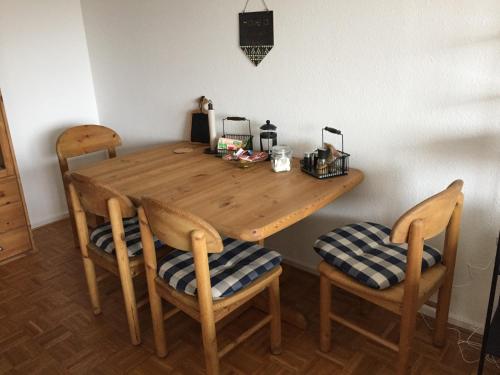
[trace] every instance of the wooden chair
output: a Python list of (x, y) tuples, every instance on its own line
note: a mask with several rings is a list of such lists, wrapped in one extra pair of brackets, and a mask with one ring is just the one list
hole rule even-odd
[[(164, 326), (164, 317), (162, 309), (162, 298), (201, 323), (204, 350), (207, 374), (219, 374), (219, 359), (260, 329), (270, 322), (271, 336), (271, 351), (274, 355), (281, 352), (281, 334), (279, 288), (279, 276), (282, 270), (280, 265), (268, 271), (241, 290), (225, 298), (213, 299), (209, 261), (209, 254), (223, 252), (224, 248), (221, 237), (211, 225), (194, 215), (150, 198), (142, 198), (143, 207), (139, 208), (139, 217), (144, 250), (149, 295), (157, 356), (162, 357), (167, 355)], [(193, 256), (197, 291), (196, 296), (186, 294), (172, 287), (159, 276), (152, 240), (152, 233), (156, 234), (161, 241), (173, 248), (178, 249), (180, 253), (191, 251)], [(218, 351), (215, 324), (267, 288), (268, 292), (270, 314), (239, 336), (235, 341)], [(168, 312), (165, 316), (172, 316)]]
[[(461, 191), (463, 183), (460, 179), (452, 183), (448, 188), (417, 205), (400, 217), (394, 225), (390, 234), (390, 241), (394, 244), (408, 243), (405, 280), (387, 289), (377, 290), (364, 285), (324, 261), (319, 264), (320, 278), (320, 350), (327, 353), (331, 347), (331, 319), (398, 353), (397, 374), (406, 374), (408, 370), (412, 343), (415, 330), (417, 312), (435, 292), (439, 290), (438, 297), (434, 338), (434, 345), (440, 347), (445, 345), (448, 316), (463, 202), (463, 195)], [(399, 346), (331, 312), (331, 284), (401, 316)], [(433, 266), (422, 272), (424, 241), (436, 236), (446, 230), (442, 263)]]
[[(147, 299), (136, 302), (133, 279), (144, 272), (144, 257), (140, 255), (129, 258), (127, 243), (127, 236), (124, 230), (123, 218), (132, 218), (136, 216), (136, 209), (130, 200), (125, 196), (106, 187), (96, 184), (92, 180), (76, 173), (72, 173), (68, 187), (72, 206), (74, 210), (74, 216), (90, 298), (94, 314), (97, 315), (101, 313), (101, 308), (98, 289), (98, 281), (96, 277), (95, 264), (120, 278), (132, 345), (138, 345), (141, 341), (138, 313), (138, 308), (147, 303)], [(90, 241), (86, 212), (108, 219), (110, 223), (114, 245), (114, 254), (109, 254)], [(165, 254), (167, 249), (156, 252), (160, 256)]]
[[(77, 231), (74, 222), (70, 196), (68, 187), (70, 182), (65, 176), (69, 169), (68, 163), (68, 159), (100, 151), (107, 151), (109, 159), (116, 157), (116, 147), (121, 145), (121, 139), (119, 135), (111, 129), (104, 126), (96, 125), (80, 125), (65, 130), (58, 138), (56, 144), (56, 149), (66, 197), (75, 243), (78, 244)], [(88, 221), (91, 226), (95, 226), (100, 223), (95, 217), (89, 216)]]

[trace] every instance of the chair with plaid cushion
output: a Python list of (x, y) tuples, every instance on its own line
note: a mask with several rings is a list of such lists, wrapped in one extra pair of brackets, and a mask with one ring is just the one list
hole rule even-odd
[[(94, 314), (99, 315), (101, 311), (95, 267), (96, 265), (120, 278), (132, 345), (138, 345), (141, 341), (137, 307), (147, 303), (147, 299), (136, 301), (133, 278), (144, 273), (144, 259), (142, 255), (142, 245), (136, 209), (130, 200), (126, 197), (101, 185), (96, 184), (90, 179), (77, 173), (72, 173), (69, 178), (70, 182), (68, 187), (72, 205), (79, 243), (84, 265), (84, 269)], [(94, 229), (89, 236), (87, 220), (87, 213), (110, 220), (109, 222), (101, 225)], [(155, 239), (154, 247), (158, 249), (158, 256), (166, 254), (167, 248), (161, 249), (162, 243)]]
[[(67, 202), (68, 209), (72, 227), (75, 246), (79, 246), (78, 241), (77, 230), (75, 224), (73, 210), (69, 190), (69, 180), (66, 176), (69, 169), (69, 161), (70, 159), (97, 152), (105, 152), (110, 159), (116, 157), (116, 148), (120, 146), (122, 142), (120, 136), (113, 130), (107, 127), (100, 125), (91, 125), (89, 124), (70, 127), (60, 134), (56, 142), (56, 149)], [(102, 219), (87, 212), (87, 223), (93, 228), (102, 223)]]
[[(214, 375), (219, 373), (219, 359), (265, 325), (270, 324), (271, 338), (271, 352), (278, 355), (281, 345), (281, 334), (279, 288), (279, 276), (282, 272), (280, 254), (262, 247), (254, 243), (245, 242), (229, 238), (222, 239), (216, 230), (208, 223), (192, 214), (151, 198), (143, 198), (139, 216), (145, 261), (157, 356), (164, 357), (167, 353), (164, 326), (164, 318), (180, 310), (201, 323), (204, 350), (207, 373)], [(266, 289), (269, 297), (269, 314), (239, 336), (234, 342), (230, 343), (221, 350), (217, 350), (216, 323)], [(154, 250), (154, 241), (153, 232), (163, 242), (175, 250), (157, 261)], [(177, 307), (164, 315), (162, 308), (162, 298)]]
[[(434, 345), (439, 347), (445, 345), (448, 316), (463, 201), (462, 180), (456, 180), (446, 189), (420, 203), (401, 216), (391, 229), (380, 224), (365, 222), (339, 228), (319, 237), (314, 246), (315, 251), (324, 259), (319, 265), (320, 277), (320, 347), (323, 352), (331, 351), (331, 320), (344, 325), (398, 353), (397, 374), (408, 374), (411, 349), (415, 328), (417, 313), (421, 306), (426, 303), (433, 294), (438, 291)], [(331, 311), (331, 285), (333, 285), (401, 316), (399, 345), (376, 335)], [(423, 241), (437, 236), (444, 231), (446, 232), (443, 255)]]

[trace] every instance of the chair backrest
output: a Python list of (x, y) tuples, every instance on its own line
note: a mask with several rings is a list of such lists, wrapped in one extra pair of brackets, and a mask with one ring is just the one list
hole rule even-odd
[(179, 250), (192, 252), (194, 263), (194, 269), (196, 277), (197, 297), (200, 308), (200, 315), (206, 319), (213, 319), (213, 304), (212, 289), (208, 253), (220, 253), (224, 248), (221, 237), (213, 227), (202, 219), (186, 211), (174, 206), (149, 197), (142, 197), (138, 214), (140, 223), (141, 237), (143, 245), (143, 251), (146, 268), (148, 288), (157, 276), (157, 262), (153, 240), (153, 232), (165, 245)]
[(70, 191), (71, 195), (76, 194), (76, 198), (83, 209), (85, 211), (101, 217), (110, 218), (110, 213), (108, 207), (108, 202), (112, 199), (119, 203), (122, 217), (127, 218), (135, 216), (137, 212), (135, 207), (128, 197), (110, 188), (97, 183), (90, 178), (74, 172), (70, 174), (70, 190), (74, 190), (74, 193)]
[(206, 244), (206, 249), (208, 253), (220, 253), (223, 249), (223, 245), (222, 240), (219, 234), (212, 226), (202, 219), (192, 214), (172, 205), (166, 204), (153, 198), (147, 197), (142, 197), (141, 203), (152, 231), (163, 243), (173, 248), (185, 251), (193, 251), (193, 245), (192, 236), (194, 232), (200, 231), (204, 233)]
[(110, 158), (116, 157), (116, 147), (121, 145), (121, 138), (116, 132), (109, 128), (99, 125), (80, 125), (65, 130), (58, 138), (56, 144), (56, 149), (62, 174), (68, 170), (68, 163), (66, 159), (99, 151), (107, 150)]
[(417, 220), (422, 220), (422, 231), (423, 239), (429, 239), (441, 233), (447, 228), (456, 207), (463, 199), (463, 195), (461, 191), (463, 186), (463, 180), (456, 180), (449, 185), (446, 189), (435, 195), (427, 199), (410, 209), (397, 220), (392, 229), (390, 239), (394, 243), (405, 243), (409, 241), (409, 236), (411, 224)]
[(394, 243), (408, 243), (407, 262), (404, 285), (403, 311), (413, 311), (417, 309), (417, 305), (421, 276), (424, 240), (434, 237), (446, 230), (442, 259), (442, 264), (446, 265), (445, 283), (450, 289), (452, 284), (457, 252), (462, 208), (463, 204), (463, 195), (461, 191), (464, 181), (456, 180), (441, 192), (427, 199), (410, 209), (397, 220), (392, 229), (390, 239)]

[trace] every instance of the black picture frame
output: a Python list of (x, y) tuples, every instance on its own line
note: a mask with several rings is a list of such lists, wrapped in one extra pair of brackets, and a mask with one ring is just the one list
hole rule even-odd
[(259, 12), (243, 12), (239, 14), (239, 31), (240, 47), (256, 67), (263, 60), (274, 46), (274, 18), (273, 11), (261, 11)]

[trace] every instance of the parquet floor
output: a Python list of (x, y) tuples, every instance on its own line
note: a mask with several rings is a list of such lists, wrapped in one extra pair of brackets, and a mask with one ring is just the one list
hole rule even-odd
[[(63, 221), (35, 230), (35, 237), (39, 252), (0, 267), (0, 374), (198, 374), (203, 373), (203, 359), (199, 326), (184, 314), (178, 314), (166, 323), (170, 352), (168, 358), (159, 360), (154, 354), (150, 316), (147, 307), (139, 311), (144, 342), (140, 347), (130, 345), (118, 280), (112, 277), (104, 280), (100, 286), (104, 314), (94, 317), (90, 308), (79, 254), (74, 248), (68, 221)], [(262, 330), (221, 360), (223, 374), (392, 374), (396, 358), (395, 354), (379, 347), (347, 329), (334, 325), (333, 350), (327, 356), (317, 352), (318, 322), (318, 279), (314, 276), (287, 266), (282, 284), (282, 300), (293, 304), (308, 317), (310, 324), (305, 332), (286, 324), (283, 325), (283, 353), (279, 356), (270, 355), (268, 348), (268, 328)], [(431, 332), (419, 319), (413, 367), (413, 374), (475, 374), (474, 365), (462, 361), (457, 345), (457, 333), (450, 331), (448, 343), (444, 349), (436, 349), (430, 344)], [(398, 328), (395, 317), (375, 307), (363, 304), (349, 296), (336, 292), (334, 302), (335, 309), (396, 340)], [(237, 336), (253, 318), (260, 316), (261, 312), (251, 308), (222, 328), (218, 338), (221, 342)], [(479, 353), (464, 348), (467, 358), (476, 359)], [(486, 374), (500, 373), (500, 370), (489, 364)], [(146, 290), (143, 282), (137, 289)]]

